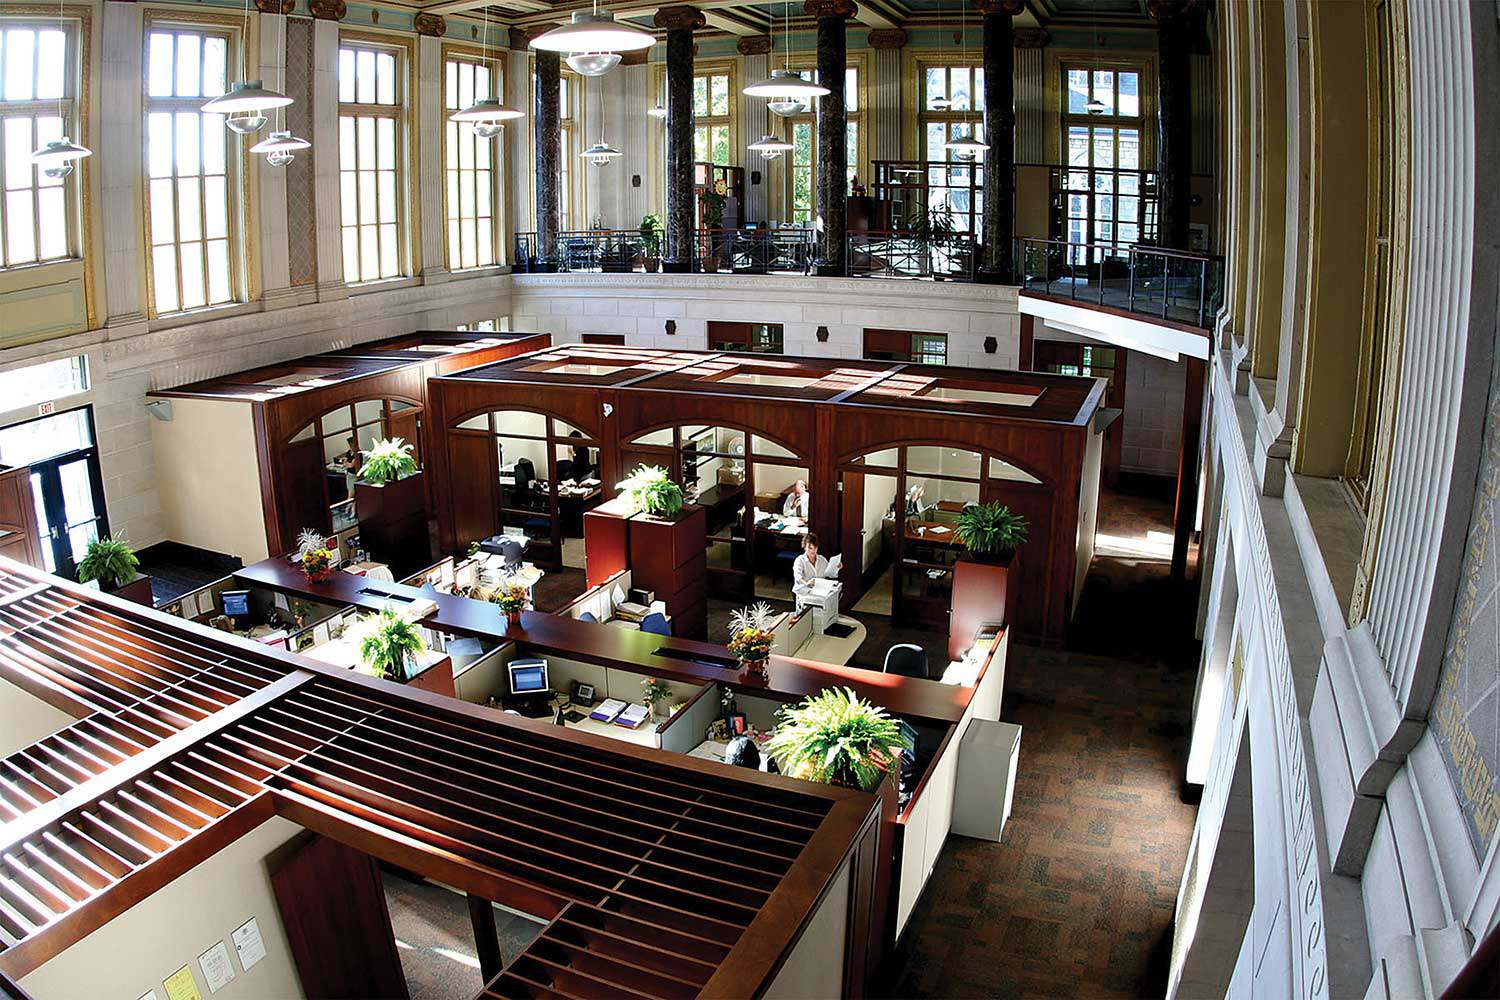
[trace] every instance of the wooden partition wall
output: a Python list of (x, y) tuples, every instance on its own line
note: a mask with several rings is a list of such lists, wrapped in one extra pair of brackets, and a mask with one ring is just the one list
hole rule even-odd
[(1028, 518), (1032, 529), (1014, 569), (1019, 634), (1058, 641), (1071, 614), (1080, 550), (1080, 524), (1091, 526), (1098, 486), (1085, 467), (1099, 455), (1089, 447), (1103, 391), (1103, 381), (1052, 375), (882, 363), (568, 346), (431, 380), (428, 401), (435, 443), (427, 464), (434, 481), (441, 545), (453, 552), (498, 530), (500, 498), (494, 445), (487, 435), (460, 426), (489, 411), (520, 410), (544, 414), (579, 428), (599, 449), (600, 476), (607, 491), (639, 462), (665, 463), (681, 478), (680, 456), (650, 441), (654, 432), (681, 427), (724, 427), (764, 441), (781, 462), (806, 468), (811, 495), (810, 524), (823, 540), (823, 553), (845, 551), (846, 590), (859, 593), (859, 562), (849, 551), (860, 539), (851, 476), (886, 472), (902, 486), (921, 477), (907, 469), (915, 449), (961, 449), (979, 454), (984, 469), (973, 478), (973, 500), (1004, 502)]
[[(323, 437), (355, 433), (358, 420), (378, 421), (380, 437), (400, 436), (413, 445), (420, 463), (429, 450), (427, 381), (430, 377), (492, 362), (549, 345), (549, 335), (521, 333), (476, 334), (442, 331), (417, 333), (299, 359), (151, 393), (149, 398), (172, 403), (170, 418), (153, 422), (159, 483), (166, 501), (169, 534), (177, 540), (240, 556), (246, 562), (291, 550), (302, 528), (333, 532), (329, 508), (334, 501)], [(225, 526), (221, 544), (215, 544), (216, 518), (199, 516), (201, 507), (217, 508), (222, 520), (258, 514), (263, 527), (264, 549), (253, 548), (262, 534), (236, 535), (247, 526)], [(254, 489), (248, 508), (216, 505), (220, 492)], [(225, 497), (231, 503), (245, 503), (245, 497)]]

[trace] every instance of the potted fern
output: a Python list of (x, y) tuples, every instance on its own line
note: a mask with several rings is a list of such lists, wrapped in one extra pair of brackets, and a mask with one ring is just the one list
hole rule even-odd
[(876, 789), (886, 776), (899, 770), (900, 754), (912, 749), (901, 734), (897, 720), (848, 689), (828, 688), (778, 712), (777, 724), (764, 748), (776, 759), (780, 772), (794, 777), (868, 791)]
[(427, 648), (419, 626), (413, 621), (388, 608), (365, 620), (359, 646), (361, 664), (371, 676), (403, 683), (415, 674), (419, 657)]
[(680, 486), (672, 480), (664, 467), (641, 465), (625, 480), (616, 485), (635, 510), (657, 518), (670, 519), (679, 514), (684, 506), (683, 494)]
[(430, 550), (425, 483), (411, 444), (398, 437), (374, 440), (369, 449), (361, 451), (363, 460), (354, 489), (355, 508), (362, 543), (375, 560), (391, 566), (398, 573), (430, 562)]
[(94, 583), (99, 589), (148, 606), (153, 604), (150, 579), (138, 573), (139, 560), (124, 537), (105, 537), (95, 539), (88, 544), (84, 558), (77, 563), (76, 578), (81, 583)]
[(1020, 588), (1009, 586), (1015, 555), (1026, 539), (1029, 526), (1026, 519), (998, 502), (968, 505), (959, 515), (955, 527), (955, 539), (966, 548), (953, 565), (949, 628), (949, 655), (955, 658), (968, 648), (977, 629), (985, 623), (1014, 621), (1014, 607)]
[(660, 257), (662, 222), (657, 214), (647, 214), (641, 221), (639, 228), (643, 251), (645, 272), (657, 273), (662, 262)]

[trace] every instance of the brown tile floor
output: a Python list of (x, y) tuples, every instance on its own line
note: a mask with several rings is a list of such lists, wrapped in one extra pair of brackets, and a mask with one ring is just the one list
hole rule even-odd
[[(893, 961), (890, 995), (901, 997), (1143, 997), (1163, 995), (1174, 905), (1196, 809), (1178, 798), (1198, 651), (1190, 636), (1195, 594), (1168, 582), (1165, 562), (1107, 555), (1096, 560), (1081, 601), (1077, 622), (1066, 649), (1012, 646), (1002, 718), (1024, 726), (1013, 814), (1000, 844), (951, 837)], [(1108, 495), (1100, 519), (1116, 535), (1145, 537), (1145, 531), (1170, 531), (1170, 504), (1157, 497)]]

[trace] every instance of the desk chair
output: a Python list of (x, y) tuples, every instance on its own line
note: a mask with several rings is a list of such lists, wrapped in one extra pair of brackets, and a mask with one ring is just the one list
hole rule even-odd
[(927, 653), (918, 645), (907, 643), (894, 644), (888, 649), (883, 665), (883, 672), (923, 679), (929, 678)]
[(509, 569), (515, 569), (520, 567), (522, 563), (522, 557), (526, 547), (522, 542), (507, 538), (499, 546), (504, 568)]
[(639, 631), (666, 636), (672, 636), (671, 628), (664, 615), (659, 612), (654, 612), (645, 616), (640, 623)]
[(594, 623), (599, 623), (596, 617), (592, 612), (584, 611), (579, 616), (578, 620), (583, 622)]
[(575, 478), (573, 470), (573, 462), (569, 459), (559, 459), (556, 464), (556, 479), (558, 484)]

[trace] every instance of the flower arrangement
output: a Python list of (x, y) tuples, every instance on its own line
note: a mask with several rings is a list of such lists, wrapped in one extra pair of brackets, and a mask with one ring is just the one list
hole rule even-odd
[(417, 471), (417, 462), (413, 454), (413, 447), (401, 438), (395, 438), (374, 440), (369, 450), (361, 451), (364, 461), (359, 471), (359, 477), (365, 482), (372, 485), (383, 485), (409, 476)]
[(681, 487), (670, 479), (665, 467), (641, 465), (626, 479), (615, 486), (635, 509), (657, 517), (673, 517), (681, 511), (684, 503)]
[(83, 583), (97, 581), (101, 589), (114, 590), (136, 578), (139, 562), (132, 548), (123, 537), (106, 537), (90, 540), (83, 559), (77, 564), (76, 573), (78, 582)]
[(877, 787), (886, 775), (899, 767), (899, 755), (912, 749), (901, 735), (898, 722), (878, 707), (859, 698), (851, 689), (830, 688), (778, 713), (778, 723), (764, 749), (776, 759), (782, 774), (869, 791)]
[(729, 638), (727, 647), (739, 660), (746, 671), (753, 676), (764, 677), (766, 662), (770, 655), (774, 639), (770, 625), (774, 612), (770, 605), (763, 601), (749, 607), (732, 612), (729, 621)]
[(670, 687), (664, 682), (655, 678), (648, 677), (642, 679), (642, 698), (646, 705), (650, 707), (653, 717), (658, 717), (657, 705), (670, 697), (672, 693)]
[(387, 609), (364, 620), (361, 625), (362, 632), (359, 645), (360, 658), (367, 672), (378, 678), (399, 681), (406, 679), (406, 665), (427, 649), (426, 643), (417, 624), (393, 610)]
[(477, 584), (464, 596), (496, 604), (512, 624), (519, 624), (521, 614), (526, 608), (529, 598), (527, 588), (519, 583), (508, 583), (492, 588)]
[(307, 579), (315, 582), (324, 580), (329, 576), (333, 568), (333, 554), (327, 544), (327, 539), (321, 531), (309, 528), (299, 532), (297, 554), (294, 559)]

